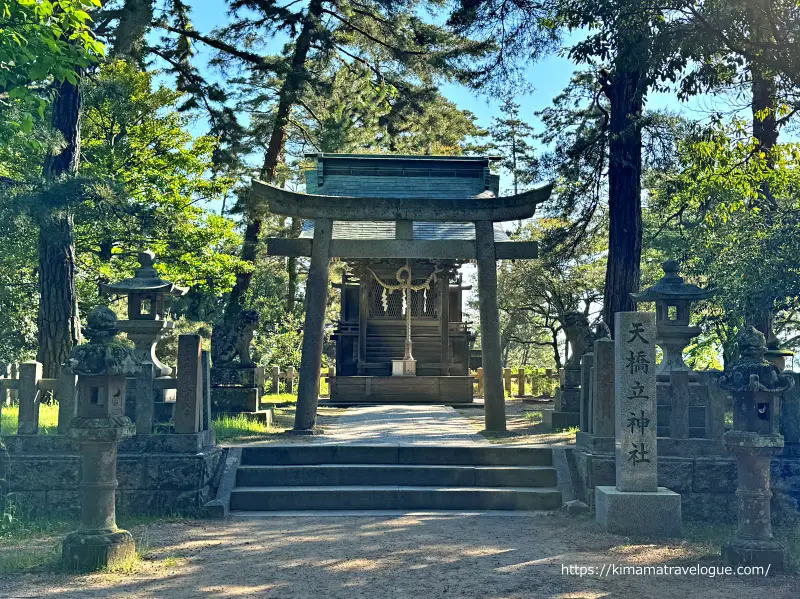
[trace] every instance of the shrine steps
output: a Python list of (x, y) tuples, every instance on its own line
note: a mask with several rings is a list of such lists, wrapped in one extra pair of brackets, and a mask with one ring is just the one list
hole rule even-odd
[(381, 445), (287, 445), (275, 446), (243, 447), (241, 461), (236, 471), (236, 483), (230, 494), (230, 510), (234, 513), (321, 510), (335, 510), (537, 511), (559, 509), (562, 503), (561, 493), (556, 489), (556, 474), (550, 449), (537, 447)]

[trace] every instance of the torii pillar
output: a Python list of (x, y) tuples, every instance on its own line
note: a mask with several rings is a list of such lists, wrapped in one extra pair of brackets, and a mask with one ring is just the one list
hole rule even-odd
[(324, 335), (324, 328), (329, 285), (329, 266), (330, 262), (333, 220), (324, 218), (315, 219), (314, 233), (312, 244), (311, 260), (306, 287), (306, 305), (303, 340), (301, 353), (300, 372), (294, 431), (298, 433), (312, 431), (315, 424), (318, 402)]
[(475, 226), (476, 243), (475, 243), (478, 272), (478, 284), (481, 342), (484, 384), (484, 413), (486, 430), (501, 432), (506, 431), (505, 398), (502, 374), (500, 323), (497, 296), (497, 271), (494, 229), (492, 221), (476, 221)]

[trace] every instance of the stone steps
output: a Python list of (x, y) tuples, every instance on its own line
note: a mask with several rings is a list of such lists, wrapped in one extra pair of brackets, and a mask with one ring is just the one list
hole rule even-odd
[(361, 486), (293, 486), (289, 487), (237, 487), (232, 491), (229, 508), (234, 511), (312, 510), (412, 510), (425, 509), (448, 510), (521, 510), (530, 511), (559, 509), (561, 505), (561, 493), (555, 489), (519, 487), (501, 488), (469, 487)]
[(485, 445), (450, 446), (398, 445), (280, 445), (243, 447), (234, 487), (230, 494), (230, 509), (244, 513), (259, 512), (321, 510), (503, 510), (536, 511), (559, 509), (562, 501), (561, 494), (556, 488), (556, 471), (552, 464), (552, 450), (544, 447), (509, 447)]
[(557, 484), (555, 468), (544, 466), (521, 467), (517, 466), (472, 466), (386, 464), (379, 467), (373, 464), (322, 464), (317, 465), (269, 466), (252, 465), (239, 467), (237, 474), (237, 486), (246, 487), (316, 486), (387, 485), (474, 487), (553, 487)]
[(548, 447), (481, 445), (368, 445), (364, 444), (338, 445), (271, 445), (242, 447), (242, 465), (362, 464), (406, 464), (492, 466), (552, 466), (552, 450)]

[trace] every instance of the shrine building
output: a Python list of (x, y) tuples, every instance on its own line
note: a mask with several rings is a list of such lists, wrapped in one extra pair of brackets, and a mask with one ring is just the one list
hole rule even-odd
[(341, 310), (333, 338), (336, 344), (336, 374), (330, 380), (331, 402), (358, 403), (435, 403), (456, 404), (472, 402), (473, 382), (469, 369), (470, 340), (473, 333), (462, 309), (465, 287), (459, 268), (466, 262), (477, 261), (487, 427), (497, 431), (505, 428), (496, 287), (496, 260), (536, 258), (536, 242), (513, 242), (503, 231), (502, 222), (532, 217), (536, 205), (549, 198), (549, 186), (508, 197), (499, 197), (499, 177), (490, 172), (492, 157), (314, 154), (316, 168), (305, 172), (307, 194), (292, 192), (255, 181), (254, 191), (267, 203), (271, 212), (305, 219), (300, 239), (269, 238), (268, 254), (282, 256), (307, 256), (311, 258), (306, 296), (306, 317), (295, 430), (311, 429), (316, 416), (330, 259), (339, 259), (348, 265), (341, 283), (333, 284), (340, 294)]

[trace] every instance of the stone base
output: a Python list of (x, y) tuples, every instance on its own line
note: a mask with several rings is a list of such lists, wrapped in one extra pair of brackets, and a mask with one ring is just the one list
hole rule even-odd
[(324, 434), (324, 430), (319, 427), (315, 427), (311, 429), (289, 429), (285, 430), (283, 434), (294, 436), (315, 436)]
[(215, 387), (222, 386), (258, 387), (258, 380), (260, 375), (256, 366), (240, 366), (238, 367), (215, 367), (210, 369), (210, 375), (211, 385)]
[(112, 533), (102, 534), (95, 534), (76, 531), (68, 534), (62, 545), (62, 564), (66, 570), (86, 572), (106, 568), (133, 558), (135, 554), (135, 542), (131, 534), (124, 530), (118, 530)]
[(558, 430), (567, 429), (580, 426), (580, 412), (565, 412), (553, 410), (551, 411), (542, 411), (544, 426), (552, 430)]
[(554, 406), (556, 411), (571, 412), (580, 413), (580, 403), (581, 399), (579, 387), (560, 387), (557, 391), (554, 400)]
[(392, 376), (416, 376), (416, 360), (405, 360), (402, 359), (398, 360), (392, 360)]
[(788, 566), (788, 549), (782, 544), (775, 541), (762, 541), (733, 539), (722, 545), (722, 559), (727, 565), (734, 566), (758, 567), (769, 568), (768, 572), (776, 572), (785, 571)]
[(259, 412), (260, 393), (258, 388), (252, 387), (212, 387), (211, 394), (212, 412), (214, 415), (222, 413)]
[(153, 403), (153, 418), (154, 422), (163, 424), (172, 421), (174, 418), (174, 414), (175, 402), (164, 402), (158, 401)]
[(658, 487), (657, 492), (622, 492), (611, 486), (596, 486), (595, 491), (595, 504), (596, 520), (608, 533), (624, 535), (638, 535), (663, 538), (670, 537), (678, 537), (682, 535), (681, 505), (681, 495), (663, 487)]

